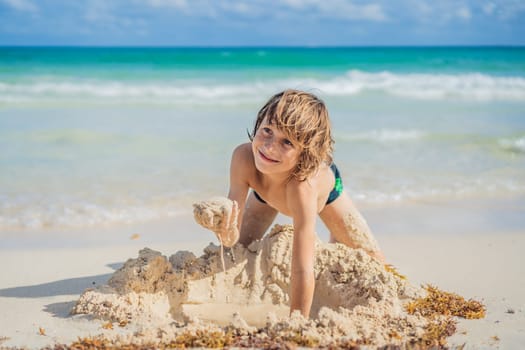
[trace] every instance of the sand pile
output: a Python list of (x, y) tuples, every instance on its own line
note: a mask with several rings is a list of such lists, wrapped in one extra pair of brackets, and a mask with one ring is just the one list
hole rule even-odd
[(192, 329), (211, 329), (251, 337), (261, 333), (269, 339), (286, 335), (293, 337), (298, 335), (314, 344), (327, 344), (336, 339), (345, 339), (379, 345), (405, 342), (420, 337), (427, 322), (424, 317), (407, 314), (403, 304), (425, 294), (421, 288), (412, 286), (404, 279), (388, 270), (361, 250), (355, 250), (340, 244), (325, 244), (317, 241), (315, 270), (316, 286), (310, 320), (305, 319), (298, 314), (288, 317), (291, 254), (293, 229), (289, 226), (275, 225), (270, 234), (260, 241), (253, 242), (247, 249), (238, 244), (225, 254), (225, 272), (222, 267), (219, 245), (210, 244), (199, 258), (190, 252), (180, 251), (168, 258), (148, 248), (141, 250), (137, 259), (130, 259), (112, 276), (107, 285), (83, 292), (73, 311), (116, 322), (142, 325), (143, 329), (131, 337), (137, 341), (144, 342), (152, 337), (176, 337)]

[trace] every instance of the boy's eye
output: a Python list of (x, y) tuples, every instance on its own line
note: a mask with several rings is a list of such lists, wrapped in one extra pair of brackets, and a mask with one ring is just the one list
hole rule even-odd
[(263, 127), (262, 129), (265, 134), (271, 134), (271, 129), (267, 127)]
[(287, 146), (292, 147), (293, 147), (293, 144), (290, 140), (286, 139), (282, 142)]

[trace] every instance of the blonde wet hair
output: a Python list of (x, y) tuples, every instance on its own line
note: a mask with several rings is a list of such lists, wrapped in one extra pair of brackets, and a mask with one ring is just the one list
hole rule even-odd
[(331, 125), (327, 109), (323, 101), (313, 94), (302, 91), (289, 89), (278, 93), (271, 97), (258, 113), (250, 139), (254, 137), (265, 117), (268, 123), (275, 126), (288, 137), (294, 145), (300, 148), (300, 156), (296, 167), (291, 175), (300, 181), (304, 181), (319, 168), (322, 163), (331, 164), (332, 158), (334, 141), (331, 135)]

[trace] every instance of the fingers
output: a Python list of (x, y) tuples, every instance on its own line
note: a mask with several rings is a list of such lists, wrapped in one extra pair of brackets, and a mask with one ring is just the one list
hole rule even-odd
[(224, 206), (222, 207), (221, 208), (221, 213), (222, 215), (220, 219), (220, 229), (224, 230), (225, 232), (229, 228), (231, 219), (233, 216), (232, 214), (233, 210), (229, 210), (231, 209), (225, 206)]
[(193, 212), (195, 221), (199, 224), (205, 228), (210, 229), (213, 227), (213, 214), (206, 210), (202, 203), (198, 203), (193, 205), (194, 209)]
[(232, 227), (236, 226), (238, 213), (238, 205), (236, 201), (232, 200), (231, 203), (231, 207), (227, 206), (225, 206), (221, 207), (221, 211), (222, 217), (218, 220), (220, 220), (220, 226), (219, 224), (220, 229), (225, 230), (223, 231), (228, 231), (233, 228)]
[(238, 204), (236, 201), (224, 198), (223, 198), (194, 203), (194, 215), (196, 222), (205, 228), (214, 232), (222, 243), (226, 246), (231, 246), (235, 244), (239, 236), (237, 223), (239, 212)]
[(238, 211), (238, 205), (236, 201), (233, 201), (232, 209), (230, 219), (229, 226), (232, 228), (237, 226), (237, 221), (239, 209)]
[(238, 214), (238, 205), (236, 201), (231, 201), (231, 207), (225, 207), (224, 210), (223, 219), (221, 225), (220, 233), (222, 237), (222, 241), (224, 245), (229, 247), (233, 246), (236, 242), (238, 238), (237, 218)]

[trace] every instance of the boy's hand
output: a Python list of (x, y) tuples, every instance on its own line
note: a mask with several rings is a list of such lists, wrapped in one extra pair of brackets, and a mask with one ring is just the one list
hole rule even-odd
[(223, 245), (229, 247), (233, 246), (239, 240), (239, 232), (237, 222), (239, 211), (237, 202), (224, 197), (219, 197), (193, 204), (194, 210), (194, 217), (197, 223), (206, 228), (211, 230), (216, 234)]

